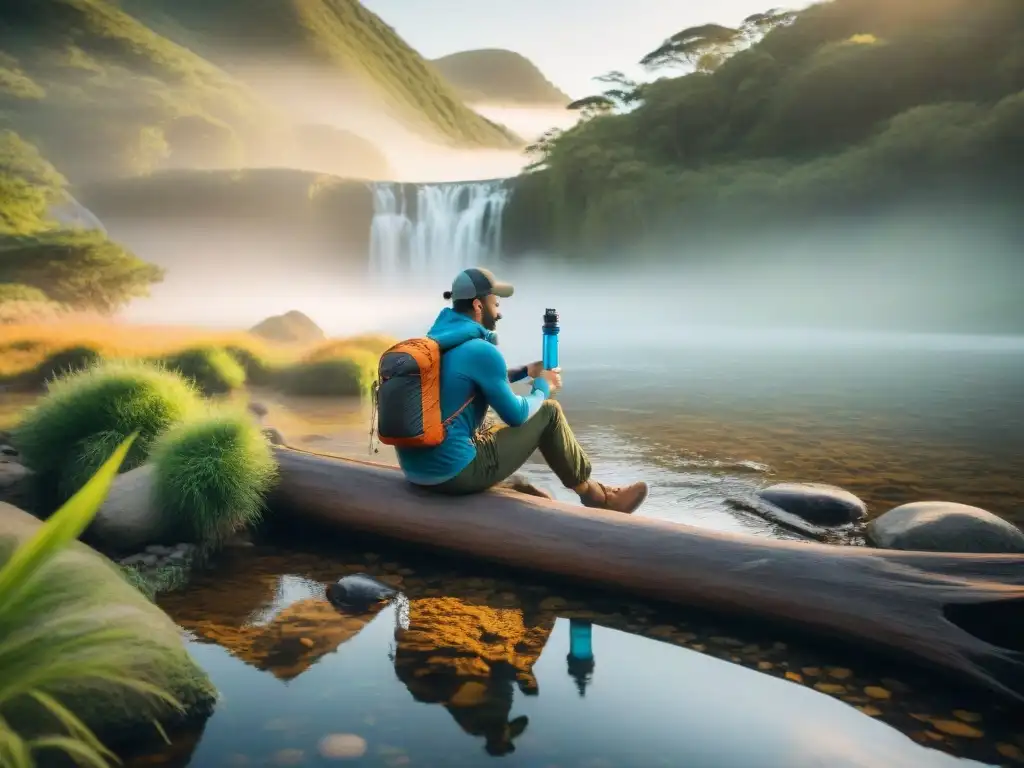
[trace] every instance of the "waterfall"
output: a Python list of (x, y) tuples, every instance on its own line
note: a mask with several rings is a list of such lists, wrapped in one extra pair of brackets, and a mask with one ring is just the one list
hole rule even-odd
[(390, 277), (451, 279), (457, 272), (470, 266), (488, 264), (500, 254), (502, 214), (510, 192), (502, 180), (478, 182), (429, 184), (376, 183), (372, 185), (374, 206), (370, 242), (370, 274), (386, 279)]

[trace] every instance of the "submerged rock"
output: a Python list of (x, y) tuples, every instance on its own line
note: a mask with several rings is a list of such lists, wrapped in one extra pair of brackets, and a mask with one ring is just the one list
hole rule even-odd
[[(42, 644), (52, 643), (49, 638), (74, 627), (81, 631), (83, 617), (89, 617), (97, 627), (125, 633), (123, 667), (117, 671), (130, 678), (140, 678), (169, 692), (185, 707), (184, 715), (153, 699), (111, 685), (104, 681), (75, 680), (74, 688), (61, 692), (61, 703), (86, 724), (105, 745), (115, 748), (127, 740), (160, 738), (151, 721), (155, 719), (165, 727), (205, 717), (211, 712), (217, 695), (213, 685), (188, 654), (177, 625), (136, 589), (112, 562), (80, 542), (73, 542), (43, 567), (26, 597), (31, 610), (19, 612), (19, 630), (38, 633)], [(17, 548), (37, 532), (42, 522), (11, 505), (0, 504), (0, 568)], [(25, 736), (52, 732), (53, 724), (39, 714), (12, 701), (9, 723)]]
[(379, 602), (389, 600), (398, 594), (397, 590), (383, 583), (364, 573), (359, 573), (344, 577), (328, 587), (326, 595), (330, 603), (336, 607), (351, 610), (364, 610)]
[(820, 483), (780, 483), (758, 491), (759, 499), (775, 506), (784, 511), (797, 516), (815, 525), (824, 526), (833, 526), (846, 524), (857, 521), (865, 517), (867, 513), (866, 506), (857, 496), (839, 487)]
[(871, 522), (867, 529), (867, 537), (878, 547), (892, 549), (949, 552), (993, 553), (1024, 553), (1024, 533), (1014, 525), (981, 508), (952, 502), (925, 501), (906, 504), (888, 511)]

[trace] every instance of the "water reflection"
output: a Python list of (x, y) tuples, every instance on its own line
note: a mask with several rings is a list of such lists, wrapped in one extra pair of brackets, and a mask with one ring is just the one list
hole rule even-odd
[[(227, 556), (186, 592), (162, 598), (161, 603), (192, 636), (192, 651), (225, 697), (207, 724), (190, 761), (185, 751), (159, 758), (173, 766), (268, 765), (321, 765), (322, 740), (330, 736), (365, 746), (359, 765), (482, 765), (498, 755), (509, 765), (618, 766), (915, 766), (990, 764), (1024, 762), (1024, 740), (1009, 715), (953, 690), (868, 666), (838, 648), (790, 644), (670, 611), (594, 593), (552, 592), (517, 576), (468, 571), (432, 556), (418, 561), (344, 551), (328, 556), (252, 551)], [(401, 591), (396, 599), (354, 613), (335, 609), (325, 597), (326, 586), (340, 576), (363, 571)]]
[(515, 686), (525, 696), (537, 696), (541, 692), (533, 670), (555, 625), (556, 617), (550, 612), (520, 607), (500, 608), (470, 603), (450, 596), (409, 600), (408, 628), (396, 628), (395, 673), (417, 702), (442, 705), (466, 734), (484, 738), (486, 752), (495, 757), (515, 752), (514, 740), (526, 730), (529, 720), (526, 716), (511, 717)]

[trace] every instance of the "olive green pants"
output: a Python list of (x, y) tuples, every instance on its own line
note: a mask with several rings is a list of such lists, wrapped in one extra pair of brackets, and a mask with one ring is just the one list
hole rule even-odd
[(541, 406), (538, 412), (525, 423), (517, 427), (499, 426), (479, 432), (474, 438), (477, 454), (473, 461), (455, 477), (431, 489), (437, 492), (454, 495), (478, 493), (494, 486), (508, 478), (521, 468), (536, 450), (540, 451), (546, 462), (565, 487), (574, 488), (588, 481), (591, 473), (591, 466), (588, 458), (576, 439), (557, 401), (547, 399)]

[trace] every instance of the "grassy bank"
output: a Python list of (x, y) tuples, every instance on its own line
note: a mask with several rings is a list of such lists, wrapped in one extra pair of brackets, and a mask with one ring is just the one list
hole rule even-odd
[(183, 374), (206, 394), (224, 394), (248, 385), (278, 389), (287, 394), (352, 396), (363, 394), (373, 377), (378, 356), (394, 341), (386, 336), (371, 334), (329, 340), (312, 345), (273, 344), (244, 331), (220, 331), (187, 327), (134, 325), (96, 321), (75, 323), (0, 325), (0, 385), (12, 391), (40, 391), (52, 377), (69, 370), (80, 370), (100, 360), (147, 360)]

